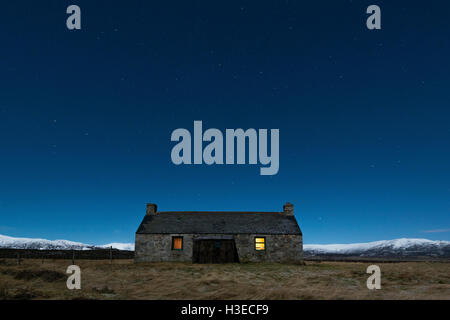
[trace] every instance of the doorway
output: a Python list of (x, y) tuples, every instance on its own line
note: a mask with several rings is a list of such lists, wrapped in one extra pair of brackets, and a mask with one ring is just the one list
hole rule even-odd
[(193, 263), (234, 263), (239, 262), (237, 251), (234, 239), (195, 239), (193, 247)]

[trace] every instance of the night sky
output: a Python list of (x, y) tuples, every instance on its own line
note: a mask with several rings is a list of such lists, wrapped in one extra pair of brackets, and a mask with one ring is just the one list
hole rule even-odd
[[(291, 201), (306, 243), (360, 242), (407, 237), (450, 240), (450, 3), (446, 1), (167, 1), (47, 1), (18, 1), (2, 1), (0, 11), (0, 235), (74, 240), (87, 243), (132, 242), (147, 202), (156, 202), (160, 210), (212, 210), (281, 211), (283, 203)], [(276, 176), (260, 176), (259, 165), (174, 165), (171, 161), (171, 132), (179, 127), (193, 131), (193, 120), (202, 120), (204, 128), (280, 129), (280, 169)], [(82, 30), (70, 32), (66, 27), (66, 7), (71, 4), (81, 6)], [(382, 30), (366, 29), (366, 8), (372, 4), (380, 5), (382, 14)]]

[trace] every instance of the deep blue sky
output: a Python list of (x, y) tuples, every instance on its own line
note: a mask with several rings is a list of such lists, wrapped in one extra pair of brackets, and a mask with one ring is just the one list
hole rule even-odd
[[(161, 210), (281, 210), (284, 201), (295, 203), (295, 214), (303, 230), (305, 243), (353, 242), (408, 237), (450, 240), (450, 33), (449, 20), (450, 4), (446, 1), (170, 1), (42, 1), (8, 1), (0, 5), (0, 234), (28, 237), (62, 238), (90, 243), (134, 242), (134, 234), (145, 212), (145, 202), (156, 202)], [(274, 176), (259, 176), (259, 166), (175, 166), (170, 159), (170, 133), (177, 128), (188, 128), (192, 133), (194, 120), (202, 120), (204, 128), (280, 128), (280, 172)], [(382, 30), (370, 31), (365, 27), (366, 9), (369, 4), (378, 4), (382, 11)], [(69, 31), (66, 27), (66, 6), (78, 4), (82, 11), (82, 31)]]

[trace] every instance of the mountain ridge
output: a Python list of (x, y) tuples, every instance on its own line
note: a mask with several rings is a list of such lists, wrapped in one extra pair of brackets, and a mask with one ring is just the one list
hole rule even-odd
[(134, 250), (134, 243), (113, 243), (102, 245), (97, 245), (85, 244), (80, 242), (76, 242), (67, 240), (50, 240), (38, 238), (26, 238), (12, 237), (0, 234), (0, 248), (17, 249), (27, 249), (50, 250), (90, 250), (110, 248), (121, 250)]
[(450, 258), (450, 241), (409, 238), (399, 238), (399, 239), (375, 241), (373, 242), (345, 244), (304, 245), (304, 249), (305, 257), (324, 256), (347, 256), (370, 257), (431, 257)]

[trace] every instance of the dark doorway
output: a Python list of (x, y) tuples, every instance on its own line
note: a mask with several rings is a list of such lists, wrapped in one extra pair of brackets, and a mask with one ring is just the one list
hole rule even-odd
[(194, 240), (193, 253), (193, 263), (228, 263), (239, 262), (237, 251), (234, 240), (230, 239), (203, 239), (199, 240)]

